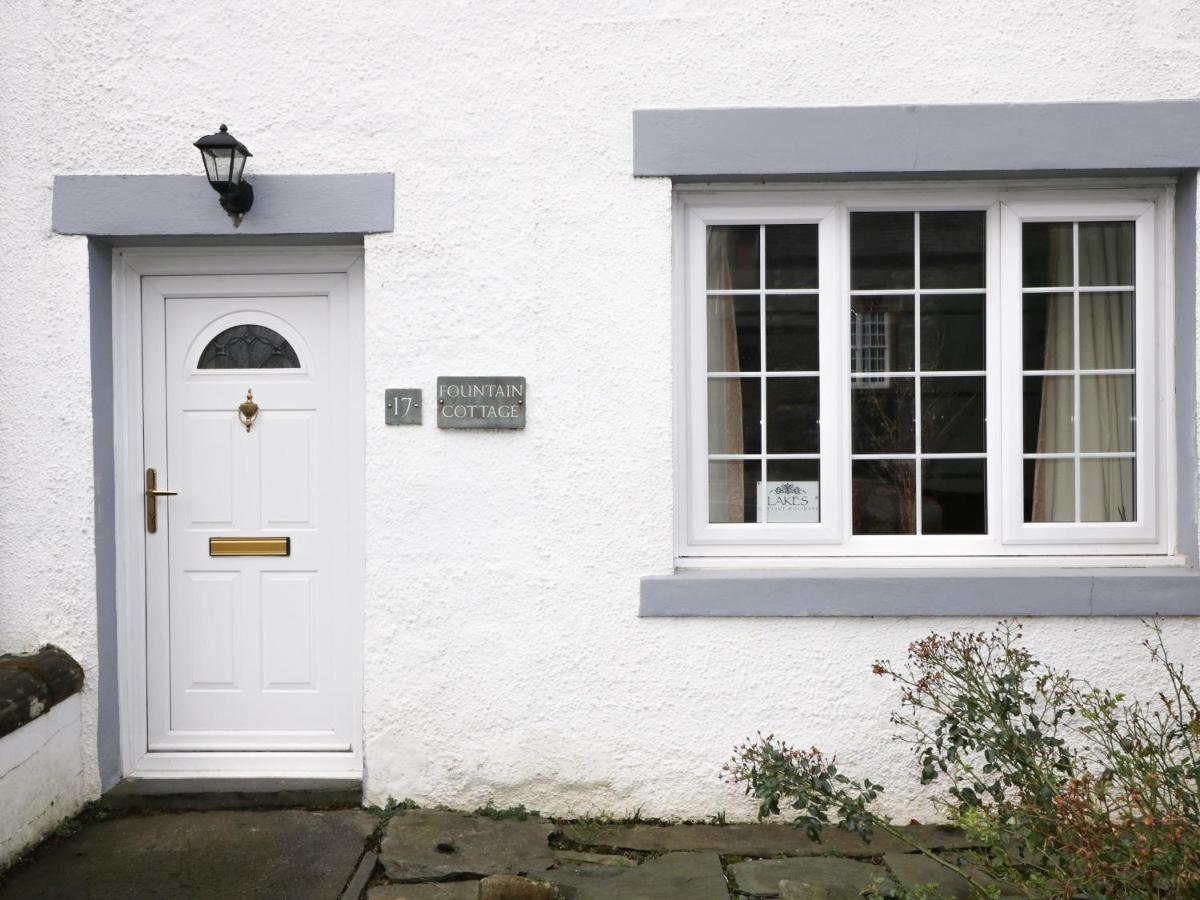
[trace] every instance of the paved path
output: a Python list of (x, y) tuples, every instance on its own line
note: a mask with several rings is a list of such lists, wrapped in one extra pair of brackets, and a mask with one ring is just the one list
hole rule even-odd
[(278, 897), (293, 900), (335, 900), (350, 879), (379, 820), (363, 810), (295, 810), (182, 812), (127, 816), (90, 823), (70, 838), (50, 841), (0, 880), (1, 900), (223, 900), (265, 900)]
[[(881, 835), (870, 843), (833, 829), (819, 845), (785, 824), (712, 825), (591, 822), (555, 823), (519, 809), (480, 816), (443, 810), (397, 810), (386, 821), (360, 809), (161, 812), (125, 815), (89, 822), (72, 837), (51, 839), (0, 879), (0, 900), (274, 900), (528, 900), (858, 900), (861, 890), (874, 885), (936, 883), (943, 898), (967, 898), (967, 883), (896, 839)], [(965, 848), (961, 834), (935, 825), (903, 829), (928, 849), (957, 856)]]

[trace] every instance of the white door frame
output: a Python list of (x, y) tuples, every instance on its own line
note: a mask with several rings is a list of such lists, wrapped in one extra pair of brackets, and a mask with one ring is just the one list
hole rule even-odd
[[(364, 318), (363, 247), (157, 248), (114, 248), (112, 275), (113, 413), (115, 476), (116, 608), (118, 637), (118, 684), (121, 767), (123, 777), (242, 777), (277, 775), (297, 777), (361, 779), (363, 770), (362, 713), (363, 601), (365, 578)], [(147, 752), (146, 609), (142, 387), (141, 280), (144, 275), (347, 274), (350, 371), (348, 375), (347, 420), (358, 425), (349, 435), (347, 485), (350, 496), (348, 605), (345, 611), (359, 640), (354, 644), (350, 678), (354, 728), (350, 752)]]

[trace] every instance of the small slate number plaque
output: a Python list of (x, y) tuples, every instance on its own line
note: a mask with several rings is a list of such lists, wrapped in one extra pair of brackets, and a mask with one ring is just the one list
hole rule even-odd
[(422, 391), (418, 389), (385, 389), (385, 425), (422, 425)]
[(460, 377), (439, 377), (437, 381), (437, 420), (439, 428), (464, 429), (524, 429), (526, 414), (526, 381), (524, 377), (501, 376), (464, 376)]

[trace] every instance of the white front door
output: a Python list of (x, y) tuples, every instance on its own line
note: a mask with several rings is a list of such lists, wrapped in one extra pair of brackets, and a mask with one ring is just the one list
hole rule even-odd
[[(346, 274), (159, 275), (141, 278), (144, 466), (155, 471), (158, 489), (177, 493), (156, 498), (157, 530), (145, 529), (146, 597), (146, 749), (149, 754), (203, 751), (347, 754), (357, 751), (354, 692), (357, 645), (351, 596), (350, 430), (361, 425), (350, 420), (348, 283)], [(244, 407), (249, 391), (258, 413)]]

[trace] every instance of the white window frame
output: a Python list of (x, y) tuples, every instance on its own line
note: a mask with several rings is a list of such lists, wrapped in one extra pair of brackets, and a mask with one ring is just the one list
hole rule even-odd
[[(1044, 563), (1048, 565), (1147, 565), (1183, 563), (1175, 548), (1173, 354), (1169, 328), (1174, 319), (1170, 238), (1174, 192), (1171, 180), (1073, 180), (1035, 183), (820, 185), (803, 187), (676, 186), (675, 244), (676, 491), (675, 550), (677, 567), (906, 566)], [(942, 209), (987, 211), (986, 321), (988, 533), (984, 535), (851, 535), (849, 214), (858, 210), (920, 211)], [(1132, 218), (1137, 220), (1135, 331), (1138, 515), (1136, 522), (1030, 526), (1023, 524), (1020, 416), (1020, 365), (1002, 368), (1000, 360), (1021, 359), (1020, 221), (1038, 218), (1065, 220)], [(705, 228), (709, 225), (818, 222), (820, 279), (821, 524), (709, 524), (708, 491)], [(1002, 416), (1013, 426), (1001, 429)]]

